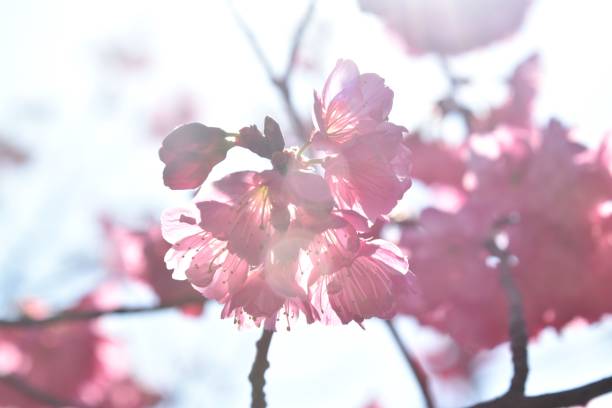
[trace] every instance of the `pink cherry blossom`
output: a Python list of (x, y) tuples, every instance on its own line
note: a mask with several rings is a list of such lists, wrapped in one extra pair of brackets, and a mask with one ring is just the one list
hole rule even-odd
[(398, 296), (409, 291), (412, 279), (404, 254), (392, 244), (382, 240), (370, 240), (366, 242), (360, 239), (354, 225), (355, 215), (350, 222), (339, 213), (340, 217), (334, 220), (330, 228), (314, 238), (308, 249), (308, 253), (313, 267), (309, 280), (314, 289), (314, 304), (328, 322), (338, 319), (345, 324), (351, 321), (361, 323), (364, 319), (372, 317), (389, 318), (395, 315)]
[(394, 93), (384, 85), (384, 80), (374, 74), (360, 74), (355, 64), (348, 60), (340, 60), (326, 82), (320, 97), (315, 93), (314, 115), (317, 128), (312, 138), (314, 148), (329, 154), (324, 162), (325, 176), (339, 209), (354, 210), (367, 217), (373, 222), (380, 216), (389, 213), (411, 184), (410, 173), (411, 164), (409, 151), (402, 142), (407, 130), (386, 120), (391, 108)]
[[(397, 312), (398, 296), (406, 296), (412, 279), (406, 258), (398, 248), (384, 241), (374, 239), (380, 228), (379, 217), (389, 212), (410, 186), (410, 153), (402, 141), (407, 130), (387, 121), (393, 94), (376, 74), (360, 74), (354, 62), (340, 60), (325, 85), (321, 97), (316, 96), (314, 109), (318, 128), (309, 142), (300, 148), (286, 147), (280, 127), (272, 118), (266, 117), (263, 135), (255, 126), (246, 127), (227, 139), (270, 161), (272, 170), (236, 172), (210, 184), (191, 207), (166, 210), (162, 217), (162, 234), (171, 245), (164, 260), (176, 279), (185, 279), (206, 297), (223, 303), (222, 318), (232, 317), (239, 327), (253, 325), (274, 329), (280, 324), (290, 329), (293, 320), (303, 316), (308, 324), (321, 319), (325, 323), (354, 321), (359, 324), (371, 317), (390, 318)], [(308, 159), (304, 152), (310, 145), (324, 157)], [(207, 176), (200, 172), (198, 182), (202, 183)]]
[(339, 60), (326, 82), (320, 96), (316, 93), (313, 113), (317, 130), (314, 136), (315, 143), (328, 147), (339, 146), (350, 142), (358, 136), (376, 129), (378, 125), (386, 120), (392, 106), (393, 92), (384, 84), (384, 80), (376, 74), (360, 74), (356, 64), (349, 60)]
[(325, 165), (325, 177), (340, 209), (352, 209), (372, 220), (391, 211), (411, 184), (410, 173), (411, 165), (410, 152), (402, 142), (403, 129), (386, 122), (361, 141), (343, 149), (341, 153), (326, 160)]

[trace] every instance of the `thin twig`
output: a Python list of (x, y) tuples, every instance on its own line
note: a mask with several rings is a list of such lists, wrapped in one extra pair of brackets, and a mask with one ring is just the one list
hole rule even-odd
[(429, 384), (426, 373), (418, 361), (413, 357), (405, 344), (402, 340), (396, 328), (391, 320), (384, 320), (395, 342), (415, 376), (426, 404), (427, 408), (434, 408), (433, 399), (429, 388)]
[(311, 0), (307, 9), (301, 20), (299, 25), (294, 34), (292, 44), (291, 50), (288, 62), (285, 70), (284, 77), (287, 83), (294, 70), (295, 65), (298, 59), (298, 55), (304, 34), (314, 14), (316, 6), (317, 0)]
[(0, 320), (0, 327), (25, 327), (44, 326), (65, 321), (77, 321), (88, 320), (110, 315), (122, 315), (138, 313), (145, 313), (158, 311), (166, 309), (184, 306), (191, 304), (201, 303), (205, 300), (201, 296), (194, 294), (195, 295), (168, 302), (163, 302), (159, 304), (151, 306), (133, 307), (120, 307), (112, 309), (102, 310), (67, 311), (51, 316), (44, 318), (36, 318), (24, 317), (14, 320)]
[(503, 396), (490, 401), (483, 402), (473, 406), (472, 408), (557, 408), (571, 406), (583, 406), (593, 399), (608, 393), (612, 392), (612, 376), (581, 386), (575, 388), (562, 391), (534, 396), (530, 396), (524, 397), (519, 400), (509, 398), (507, 394)]
[(233, 5), (231, 0), (228, 0), (229, 7), (238, 26), (245, 36), (259, 61), (263, 67), (270, 81), (275, 87), (280, 94), (286, 111), (291, 121), (296, 135), (303, 141), (307, 141), (308, 137), (306, 129), (294, 104), (289, 84), (297, 60), (297, 56), (306, 30), (314, 15), (317, 0), (311, 0), (309, 5), (294, 34), (288, 61), (284, 72), (282, 76), (276, 74), (255, 35), (238, 12)]
[(256, 356), (250, 373), (248, 377), (252, 385), (252, 399), (251, 408), (265, 408), (266, 404), (264, 388), (265, 384), (265, 373), (269, 366), (269, 361), (267, 360), (267, 356), (273, 333), (273, 331), (264, 329), (261, 337), (256, 344)]
[(13, 389), (32, 400), (50, 407), (68, 407), (87, 408), (84, 404), (74, 402), (59, 398), (35, 387), (29, 384), (23, 379), (14, 375), (4, 375), (0, 377), (0, 382)]

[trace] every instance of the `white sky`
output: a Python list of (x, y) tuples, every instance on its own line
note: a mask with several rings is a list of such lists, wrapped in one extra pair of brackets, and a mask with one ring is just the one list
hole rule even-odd
[[(8, 307), (26, 296), (43, 296), (56, 305), (68, 304), (80, 290), (100, 277), (101, 232), (96, 220), (102, 210), (134, 224), (148, 214), (155, 218), (164, 207), (185, 201), (189, 195), (169, 191), (161, 184), (161, 166), (156, 153), (159, 142), (147, 135), (151, 112), (171, 107), (183, 95), (190, 95), (198, 105), (197, 120), (232, 131), (254, 122), (262, 126), (264, 115), (274, 116), (289, 133), (291, 128), (278, 97), (233, 20), (224, 1), (14, 1), (0, 1), (0, 134), (33, 153), (32, 165), (19, 169), (3, 169), (0, 175), (0, 289), (0, 307)], [(476, 80), (466, 98), (483, 108), (500, 99), (504, 91), (498, 82), (532, 51), (540, 51), (545, 72), (536, 114), (543, 121), (554, 114), (577, 128), (581, 140), (595, 145), (604, 131), (612, 128), (612, 102), (611, 3), (598, 0), (538, 0), (533, 7), (521, 32), (504, 43), (451, 60), (451, 68)], [(382, 323), (369, 321), (366, 332), (356, 326), (327, 328), (317, 325), (274, 336), (266, 389), (271, 407), (359, 407), (375, 397), (386, 407), (418, 406), (418, 392)], [(174, 398), (162, 406), (247, 406), (249, 401), (248, 373), (258, 332), (237, 332), (230, 322), (218, 320), (219, 308), (212, 307), (201, 320), (184, 319), (171, 312), (155, 316), (109, 319), (109, 328), (127, 339), (137, 372), (146, 382), (172, 391)], [(411, 128), (430, 116), (432, 103), (445, 92), (445, 80), (433, 57), (408, 57), (390, 38), (382, 23), (372, 16), (361, 14), (354, 0), (321, 1), (315, 18), (306, 36), (293, 88), (300, 111), (308, 118), (313, 88), (319, 88), (338, 57), (354, 59), (363, 71), (381, 74), (396, 94), (392, 119)], [(549, 332), (530, 349), (532, 370), (527, 389), (530, 394), (584, 383), (610, 373), (611, 323), (591, 330), (574, 331), (560, 338)], [(284, 69), (293, 29), (306, 7), (306, 1), (243, 1), (236, 2), (278, 72)], [(479, 373), (480, 397), (475, 393), (456, 396), (439, 384), (434, 385), (442, 408), (501, 393), (511, 373), (506, 346), (501, 346)], [(103, 52), (115, 46), (135, 50), (151, 59), (149, 67), (130, 73), (104, 63)], [(409, 344), (417, 351), (430, 348), (435, 336), (404, 318), (400, 326)], [(150, 294), (140, 287), (126, 288), (127, 302), (151, 301)]]

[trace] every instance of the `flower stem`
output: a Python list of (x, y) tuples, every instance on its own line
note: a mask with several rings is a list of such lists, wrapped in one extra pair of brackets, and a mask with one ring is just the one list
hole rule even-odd
[(265, 372), (269, 367), (269, 363), (267, 356), (273, 333), (273, 331), (264, 329), (261, 337), (256, 344), (256, 356), (248, 378), (252, 385), (252, 399), (251, 408), (265, 408), (266, 404), (264, 388), (265, 384)]

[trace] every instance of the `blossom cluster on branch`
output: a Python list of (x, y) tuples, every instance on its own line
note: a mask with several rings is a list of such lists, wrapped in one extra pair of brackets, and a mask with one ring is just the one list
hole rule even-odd
[[(578, 318), (591, 322), (612, 311), (609, 289), (612, 282), (612, 179), (609, 141), (606, 137), (600, 146), (590, 149), (572, 139), (572, 131), (553, 119), (544, 128), (534, 124), (532, 108), (537, 93), (538, 57), (532, 56), (519, 65), (509, 81), (510, 94), (507, 101), (484, 116), (472, 116), (466, 141), (460, 147), (451, 147), (441, 142), (431, 143), (416, 134), (406, 141), (415, 154), (413, 176), (429, 185), (434, 191), (440, 188), (453, 191), (456, 206), (452, 211), (433, 208), (425, 209), (418, 218), (402, 222), (401, 246), (408, 250), (411, 265), (419, 277), (419, 294), (407, 298), (401, 307), (403, 311), (451, 336), (465, 352), (472, 354), (480, 350), (493, 347), (507, 340), (508, 317), (504, 294), (485, 244), (495, 226), (503, 233), (500, 237), (516, 264), (512, 269), (513, 278), (522, 294), (525, 317), (529, 336), (534, 336), (547, 326), (559, 329)], [(450, 164), (449, 168), (439, 168), (441, 160)]]
[[(180, 126), (165, 139), (159, 153), (164, 165), (164, 183), (172, 189), (195, 189), (204, 182), (215, 165), (224, 160), (229, 149), (235, 146), (246, 148), (269, 161), (271, 169), (260, 172), (246, 171), (233, 173), (217, 181), (190, 207), (167, 209), (162, 216), (162, 234), (172, 245), (166, 256), (167, 265), (176, 279), (186, 279), (206, 297), (224, 303), (222, 317), (233, 317), (238, 325), (254, 324), (272, 330), (280, 323), (289, 329), (292, 320), (303, 314), (308, 322), (360, 322), (371, 317), (391, 318), (397, 310), (399, 294), (408, 292), (413, 278), (404, 254), (392, 243), (372, 237), (371, 226), (392, 209), (410, 186), (410, 153), (403, 143), (406, 129), (387, 120), (394, 94), (377, 74), (360, 74), (353, 61), (340, 60), (326, 82), (320, 94), (315, 93), (314, 104), (315, 129), (306, 145), (300, 147), (287, 147), (279, 125), (272, 118), (266, 117), (263, 133), (255, 126), (245, 127), (235, 134), (196, 123)], [(305, 156), (305, 149), (312, 149), (316, 155), (311, 158)]]

